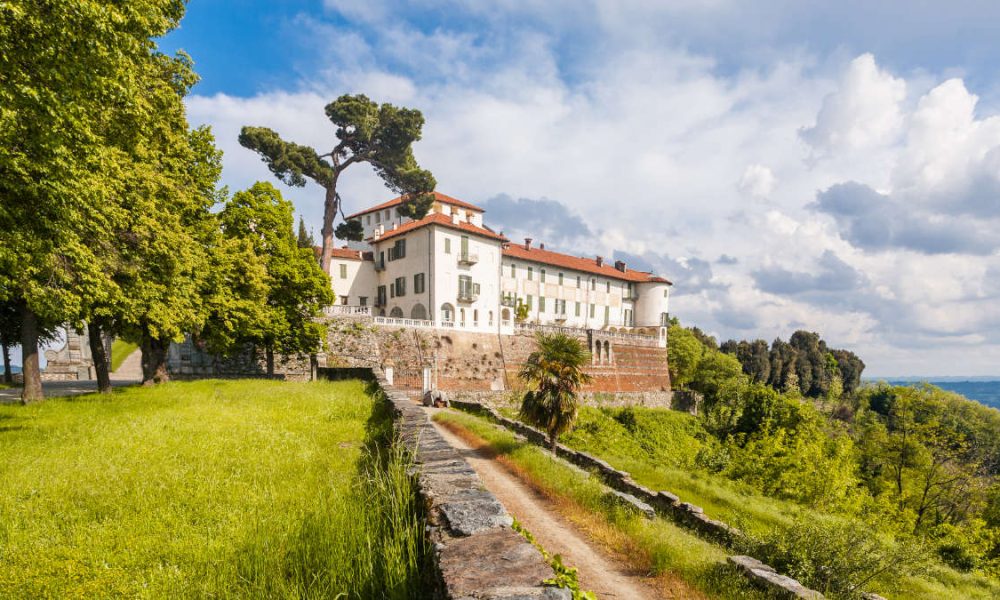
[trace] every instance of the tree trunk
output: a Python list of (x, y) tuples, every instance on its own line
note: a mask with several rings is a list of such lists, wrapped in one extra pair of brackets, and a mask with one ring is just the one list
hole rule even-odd
[(99, 393), (110, 393), (112, 389), (109, 370), (109, 358), (107, 355), (103, 341), (101, 328), (94, 320), (87, 323), (89, 342), (92, 358), (94, 362), (98, 388)]
[(13, 384), (13, 378), (11, 365), (10, 348), (11, 344), (7, 337), (4, 334), (0, 333), (0, 350), (2, 350), (2, 358), (4, 362), (4, 367), (3, 382), (6, 384)]
[(166, 363), (166, 357), (170, 342), (154, 338), (147, 333), (143, 336), (141, 346), (141, 363), (143, 375), (142, 385), (148, 386), (169, 381), (169, 376)]
[(330, 273), (329, 269), (334, 243), (334, 229), (333, 225), (339, 208), (339, 204), (336, 192), (336, 180), (326, 188), (326, 194), (324, 206), (324, 214), (322, 234), (322, 246), (320, 264), (323, 271), (328, 274)]
[(554, 432), (550, 432), (549, 435), (550, 448), (553, 454), (557, 454), (557, 450), (558, 438), (557, 434)]
[(274, 354), (273, 347), (269, 344), (265, 348), (266, 360), (266, 373), (269, 379), (274, 377)]
[(22, 362), (23, 386), (21, 398), (23, 404), (45, 399), (41, 381), (38, 351), (38, 324), (36, 314), (23, 303), (20, 308), (22, 321), (21, 330)]

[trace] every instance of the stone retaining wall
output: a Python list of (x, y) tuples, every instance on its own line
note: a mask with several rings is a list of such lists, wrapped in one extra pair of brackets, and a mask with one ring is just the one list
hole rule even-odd
[(451, 599), (513, 600), (518, 599), (571, 600), (570, 590), (543, 585), (543, 581), (554, 576), (552, 569), (537, 548), (511, 528), (512, 519), (494, 495), (484, 488), (478, 476), (458, 451), (435, 430), (423, 409), (411, 402), (405, 393), (395, 389), (376, 371), (377, 382), (392, 405), (398, 437), (414, 455), (419, 492), (426, 505), (429, 524), (428, 533), (434, 545), (434, 557), (441, 587), (440, 597)]
[[(737, 529), (723, 522), (707, 517), (701, 507), (684, 502), (673, 492), (651, 490), (635, 482), (628, 472), (617, 470), (604, 460), (557, 443), (557, 455), (573, 465), (597, 474), (611, 488), (619, 493), (618, 498), (650, 518), (659, 514), (669, 519), (725, 546), (732, 546), (734, 541), (743, 534)], [(821, 593), (807, 588), (794, 579), (779, 574), (771, 567), (751, 557), (733, 556), (728, 560), (756, 584), (779, 597), (798, 598), (817, 600), (824, 598)], [(519, 421), (505, 417), (491, 407), (476, 403), (453, 399), (452, 405), (460, 409), (488, 416), (496, 422), (531, 443), (548, 448), (548, 440), (545, 433)], [(869, 600), (876, 600), (878, 596), (868, 595)]]

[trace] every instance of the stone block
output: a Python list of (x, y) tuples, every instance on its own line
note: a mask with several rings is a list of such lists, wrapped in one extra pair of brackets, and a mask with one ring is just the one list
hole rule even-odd
[(613, 498), (618, 502), (637, 510), (649, 519), (653, 519), (657, 516), (653, 507), (630, 494), (613, 489), (608, 492), (608, 496)]
[(790, 598), (806, 600), (821, 600), (825, 597), (820, 592), (807, 588), (796, 580), (778, 573), (773, 568), (754, 558), (747, 556), (738, 555), (728, 557), (728, 562), (734, 566), (758, 586), (781, 598)]
[(544, 580), (553, 577), (552, 571), (536, 548), (511, 529), (504, 527), (461, 538), (445, 540), (439, 552), (438, 561), (448, 598), (517, 598), (509, 592), (521, 588), (539, 588)]

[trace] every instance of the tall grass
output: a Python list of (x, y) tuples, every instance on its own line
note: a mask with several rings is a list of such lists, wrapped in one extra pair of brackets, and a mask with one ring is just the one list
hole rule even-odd
[(91, 396), (24, 407), (0, 406), (0, 597), (275, 598), (425, 598), (424, 577), (428, 553), (406, 454), (385, 448), (390, 430), (387, 411), (359, 382), (291, 383), (264, 381), (202, 381), (120, 391), (108, 399)]

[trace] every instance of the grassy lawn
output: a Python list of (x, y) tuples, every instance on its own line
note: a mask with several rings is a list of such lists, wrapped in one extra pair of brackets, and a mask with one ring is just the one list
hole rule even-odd
[[(614, 419), (604, 410), (582, 406), (574, 429), (560, 438), (561, 443), (603, 459), (616, 468), (629, 472), (638, 483), (655, 490), (666, 490), (676, 493), (682, 500), (702, 507), (709, 516), (737, 525), (746, 530), (762, 530), (774, 525), (790, 523), (795, 515), (807, 519), (842, 518), (786, 501), (765, 496), (749, 486), (697, 469), (694, 460), (699, 451), (710, 449), (712, 442), (693, 416), (681, 412), (658, 409), (634, 409), (635, 421), (628, 427)], [(874, 582), (870, 589), (891, 598), (1000, 598), (1000, 584), (976, 573), (962, 573), (935, 561), (924, 576), (907, 578), (903, 583), (904, 589), (890, 589)], [(503, 411), (514, 417), (515, 411)]]
[(138, 349), (138, 345), (121, 339), (115, 339), (112, 344), (111, 351), (111, 361), (110, 368), (112, 372), (117, 371), (126, 358)]
[(422, 598), (419, 569), (425, 557), (422, 526), (403, 456), (371, 449), (391, 431), (384, 405), (370, 398), (361, 382), (295, 383), (260, 381), (202, 381), (123, 390), (105, 398), (96, 395), (52, 400), (34, 406), (0, 406), (0, 597), (278, 598), (334, 598), (342, 591), (349, 597)]
[(509, 432), (479, 417), (459, 412), (439, 412), (434, 418), (468, 440), (485, 442), (499, 454), (498, 458), (536, 489), (554, 501), (565, 516), (633, 568), (655, 574), (668, 597), (741, 599), (766, 598), (724, 562), (727, 555), (724, 550), (663, 519), (650, 520), (631, 512), (608, 498), (605, 487), (594, 477), (552, 459), (550, 454), (532, 445), (520, 442)]

